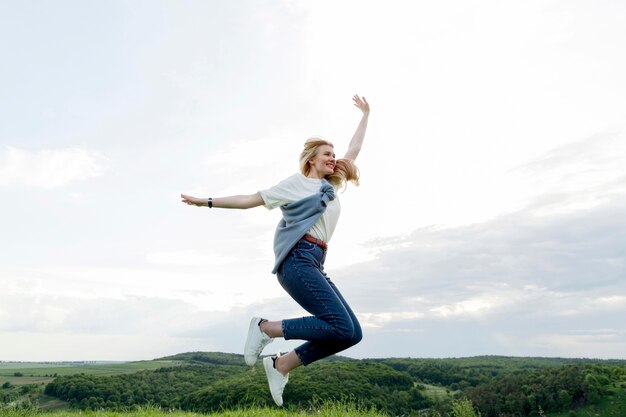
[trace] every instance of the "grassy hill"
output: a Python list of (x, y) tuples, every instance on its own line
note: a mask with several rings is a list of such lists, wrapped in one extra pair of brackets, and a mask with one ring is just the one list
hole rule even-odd
[(185, 361), (162, 359), (155, 360), (127, 362), (6, 362), (0, 362), (0, 403), (8, 403), (21, 399), (25, 399), (38, 404), (41, 410), (69, 409), (70, 403), (42, 394), (45, 386), (60, 376), (82, 375), (110, 376), (135, 373), (139, 371), (153, 371), (164, 367), (183, 366)]
[[(72, 375), (81, 373), (105, 376), (127, 373), (133, 373), (142, 370), (154, 370), (162, 367), (179, 365), (185, 363), (182, 361), (162, 359), (144, 361), (126, 362), (97, 363), (87, 362), (82, 363), (78, 362), (52, 363), (28, 362), (0, 362), (0, 385), (7, 382), (22, 386), (28, 378), (43, 379), (53, 379), (58, 376), (65, 375)], [(16, 378), (16, 373), (23, 375)]]
[(197, 417), (201, 416), (214, 417), (310, 417), (313, 413), (318, 417), (387, 417), (384, 413), (374, 410), (360, 410), (350, 404), (328, 403), (316, 410), (303, 410), (295, 411), (264, 407), (251, 407), (205, 414), (192, 412), (164, 410), (152, 407), (148, 407), (132, 411), (84, 411), (78, 410), (70, 411), (42, 412), (34, 409), (26, 410), (10, 410), (0, 408), (0, 417), (33, 417), (37, 416), (52, 417)]
[[(552, 417), (595, 416), (626, 417), (626, 361), (552, 358), (526, 358), (491, 356), (439, 359), (394, 358), (357, 360), (336, 356), (310, 366), (297, 369), (293, 373), (284, 395), (289, 414), (350, 400), (364, 409), (377, 409), (379, 414), (402, 415), (438, 415), (442, 417), (450, 414), (451, 401), (468, 396), (479, 406), (483, 417), (497, 416), (501, 414), (536, 416), (540, 406), (544, 415)], [(109, 416), (113, 412), (132, 411), (141, 406), (143, 415), (158, 415), (158, 409), (208, 413), (219, 411), (263, 410), (274, 409), (260, 364), (252, 368), (245, 366), (242, 355), (223, 353), (189, 352), (148, 361), (117, 363), (30, 363), (0, 363), (0, 403), (16, 405), (34, 403), (43, 411), (67, 410), (71, 407), (86, 411), (106, 409)], [(9, 409), (5, 406), (0, 415), (6, 415)]]

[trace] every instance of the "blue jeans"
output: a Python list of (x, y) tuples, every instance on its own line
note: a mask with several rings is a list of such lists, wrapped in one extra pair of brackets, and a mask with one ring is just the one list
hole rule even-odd
[(326, 252), (319, 246), (302, 239), (294, 247), (279, 267), (277, 274), (279, 283), (296, 302), (313, 316), (282, 320), (283, 337), (287, 340), (295, 339), (308, 341), (296, 348), (295, 352), (304, 366), (318, 360), (344, 350), (358, 343), (362, 338), (362, 332), (358, 320), (349, 306), (332, 281), (327, 276), (323, 269)]

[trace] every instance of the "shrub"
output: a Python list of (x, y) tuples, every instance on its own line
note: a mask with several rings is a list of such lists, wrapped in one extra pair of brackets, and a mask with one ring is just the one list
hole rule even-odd
[(451, 415), (454, 417), (481, 417), (481, 413), (474, 409), (473, 403), (467, 399), (462, 399), (460, 400), (456, 400), (451, 403)]

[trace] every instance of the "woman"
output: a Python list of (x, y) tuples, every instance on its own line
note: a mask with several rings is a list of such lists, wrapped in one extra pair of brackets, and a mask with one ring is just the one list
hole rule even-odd
[(339, 218), (340, 206), (336, 191), (348, 181), (358, 184), (359, 174), (354, 162), (360, 151), (366, 131), (370, 109), (366, 99), (355, 95), (353, 99), (354, 105), (362, 111), (362, 117), (343, 159), (336, 160), (332, 143), (320, 138), (312, 138), (306, 141), (304, 149), (300, 156), (301, 173), (295, 174), (273, 187), (253, 194), (216, 198), (198, 198), (181, 194), (182, 202), (197, 206), (246, 209), (263, 205), (269, 209), (281, 207), (283, 218), (277, 228), (274, 241), (274, 248), (276, 259), (273, 271), (286, 292), (312, 316), (275, 321), (255, 317), (251, 320), (244, 350), (245, 362), (251, 366), (255, 364), (264, 347), (278, 337), (308, 341), (286, 354), (263, 358), (263, 363), (272, 396), (277, 406), (283, 406), (282, 394), (291, 370), (301, 365), (306, 365), (346, 349), (358, 343), (362, 337), (360, 325), (351, 309), (336, 287), (324, 271), (324, 262), (329, 241)]

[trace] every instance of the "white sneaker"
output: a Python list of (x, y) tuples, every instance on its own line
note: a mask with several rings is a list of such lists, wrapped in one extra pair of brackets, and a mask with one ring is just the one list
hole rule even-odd
[(260, 317), (253, 317), (250, 322), (249, 329), (244, 349), (244, 358), (247, 365), (252, 366), (256, 363), (257, 359), (266, 345), (272, 342), (274, 339), (270, 337), (261, 331), (259, 324), (262, 320)]
[(282, 406), (283, 402), (282, 395), (290, 375), (284, 376), (274, 367), (274, 361), (280, 357), (280, 353), (275, 357), (267, 357), (263, 358), (263, 363), (269, 386), (272, 397), (277, 406)]

